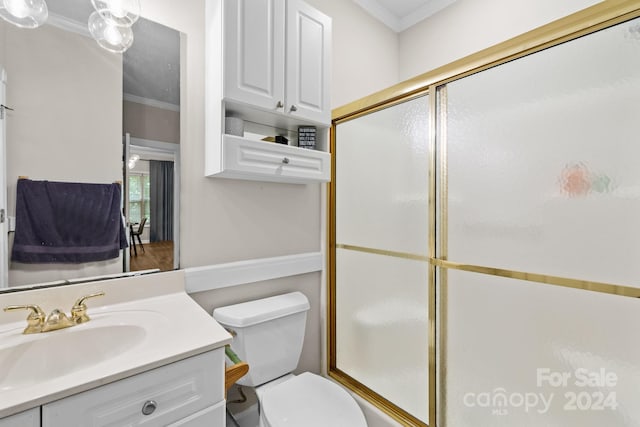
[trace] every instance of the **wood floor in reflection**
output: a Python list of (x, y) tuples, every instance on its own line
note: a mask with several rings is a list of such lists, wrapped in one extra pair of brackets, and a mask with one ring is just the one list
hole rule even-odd
[(173, 241), (162, 241), (160, 242), (144, 243), (144, 253), (139, 244), (136, 245), (137, 249), (137, 256), (134, 254), (133, 247), (130, 248), (130, 270), (135, 271), (159, 268), (162, 271), (174, 270), (173, 262), (174, 248)]

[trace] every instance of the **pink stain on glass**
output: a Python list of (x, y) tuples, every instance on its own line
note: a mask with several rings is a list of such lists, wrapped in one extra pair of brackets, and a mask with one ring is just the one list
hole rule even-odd
[(560, 182), (562, 192), (572, 197), (585, 196), (588, 194), (591, 189), (592, 181), (590, 172), (586, 165), (580, 163), (572, 165), (567, 165), (561, 173)]

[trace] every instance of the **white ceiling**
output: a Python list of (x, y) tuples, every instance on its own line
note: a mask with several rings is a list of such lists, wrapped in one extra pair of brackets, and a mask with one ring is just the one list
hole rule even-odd
[(452, 4), (457, 0), (352, 0), (370, 14), (398, 33), (403, 31)]

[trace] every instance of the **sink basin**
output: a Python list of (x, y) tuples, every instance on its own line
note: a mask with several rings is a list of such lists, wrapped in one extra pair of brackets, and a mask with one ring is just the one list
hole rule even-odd
[(52, 332), (28, 335), (23, 335), (21, 329), (0, 332), (0, 392), (8, 391), (18, 387), (65, 376), (113, 359), (144, 343), (147, 331), (144, 327), (134, 324), (113, 323), (108, 320), (111, 316), (103, 315), (101, 317), (84, 324)]

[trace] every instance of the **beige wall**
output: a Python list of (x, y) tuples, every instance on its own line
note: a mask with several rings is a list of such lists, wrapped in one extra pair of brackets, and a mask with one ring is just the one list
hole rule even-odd
[[(3, 65), (8, 73), (7, 104), (14, 108), (7, 122), (7, 151), (8, 215), (15, 215), (16, 179), (21, 175), (40, 180), (111, 183), (122, 179), (121, 152), (122, 104), (122, 56), (106, 52), (91, 39), (46, 25), (34, 30), (19, 29), (0, 20), (1, 48), (4, 53)], [(9, 282), (12, 286), (122, 271), (122, 258), (113, 260), (76, 265), (44, 264), (35, 265), (10, 263)]]
[(531, 0), (527, 1), (501, 0), (457, 0), (453, 5), (401, 33), (399, 41), (399, 80), (405, 80), (511, 38), (599, 2), (598, 0)]
[(129, 133), (132, 137), (156, 141), (175, 143), (180, 143), (180, 112), (124, 100), (123, 103), (123, 129), (124, 133)]
[(332, 48), (332, 79), (331, 83), (332, 101), (332, 108), (338, 107), (350, 102), (397, 83), (399, 78), (398, 35), (379, 21), (368, 14), (351, 0), (305, 0), (326, 14), (332, 17), (332, 29), (333, 33)]
[[(186, 44), (181, 47), (183, 84), (181, 92), (181, 166), (180, 229), (180, 263), (182, 268), (214, 264), (223, 262), (319, 250), (319, 185), (298, 186), (205, 178), (204, 170), (204, 0), (193, 0), (176, 5), (172, 0), (149, 0), (141, 2), (145, 17), (183, 32)], [(232, 291), (234, 302), (260, 296), (260, 284), (198, 294), (196, 298), (210, 313), (218, 298), (231, 298), (227, 296)], [(310, 327), (305, 342), (304, 366), (319, 367), (320, 353), (318, 347), (320, 329)], [(268, 290), (272, 293), (283, 292), (298, 286), (290, 279), (271, 281)], [(319, 290), (320, 284), (317, 275), (307, 279), (307, 287)], [(319, 305), (316, 298), (314, 302), (314, 316), (318, 316)]]
[[(182, 176), (180, 208), (181, 212), (181, 267), (193, 267), (240, 260), (316, 251), (320, 250), (321, 193), (319, 184), (293, 185), (204, 178), (204, 0), (192, 0), (181, 3), (179, 8), (173, 0), (142, 0), (142, 9), (145, 17), (181, 31), (185, 34), (186, 45), (182, 49), (182, 75), (186, 77), (181, 90), (181, 144)], [(333, 68), (332, 100), (334, 106), (353, 100), (393, 83), (397, 78), (397, 58), (392, 48), (395, 44), (395, 36), (351, 3), (343, 0), (313, 1), (318, 8), (334, 17)], [(312, 305), (301, 365), (317, 372), (320, 366), (320, 274), (311, 274), (198, 294), (195, 299), (209, 311), (222, 300), (236, 302), (301, 288), (310, 298)], [(375, 64), (383, 49), (390, 49), (392, 58), (376, 71)], [(379, 40), (379, 45), (364, 50), (367, 40)], [(350, 52), (359, 51), (358, 57), (350, 58)], [(349, 29), (352, 24), (356, 24), (354, 31)], [(343, 66), (345, 61), (349, 61), (349, 67)]]

